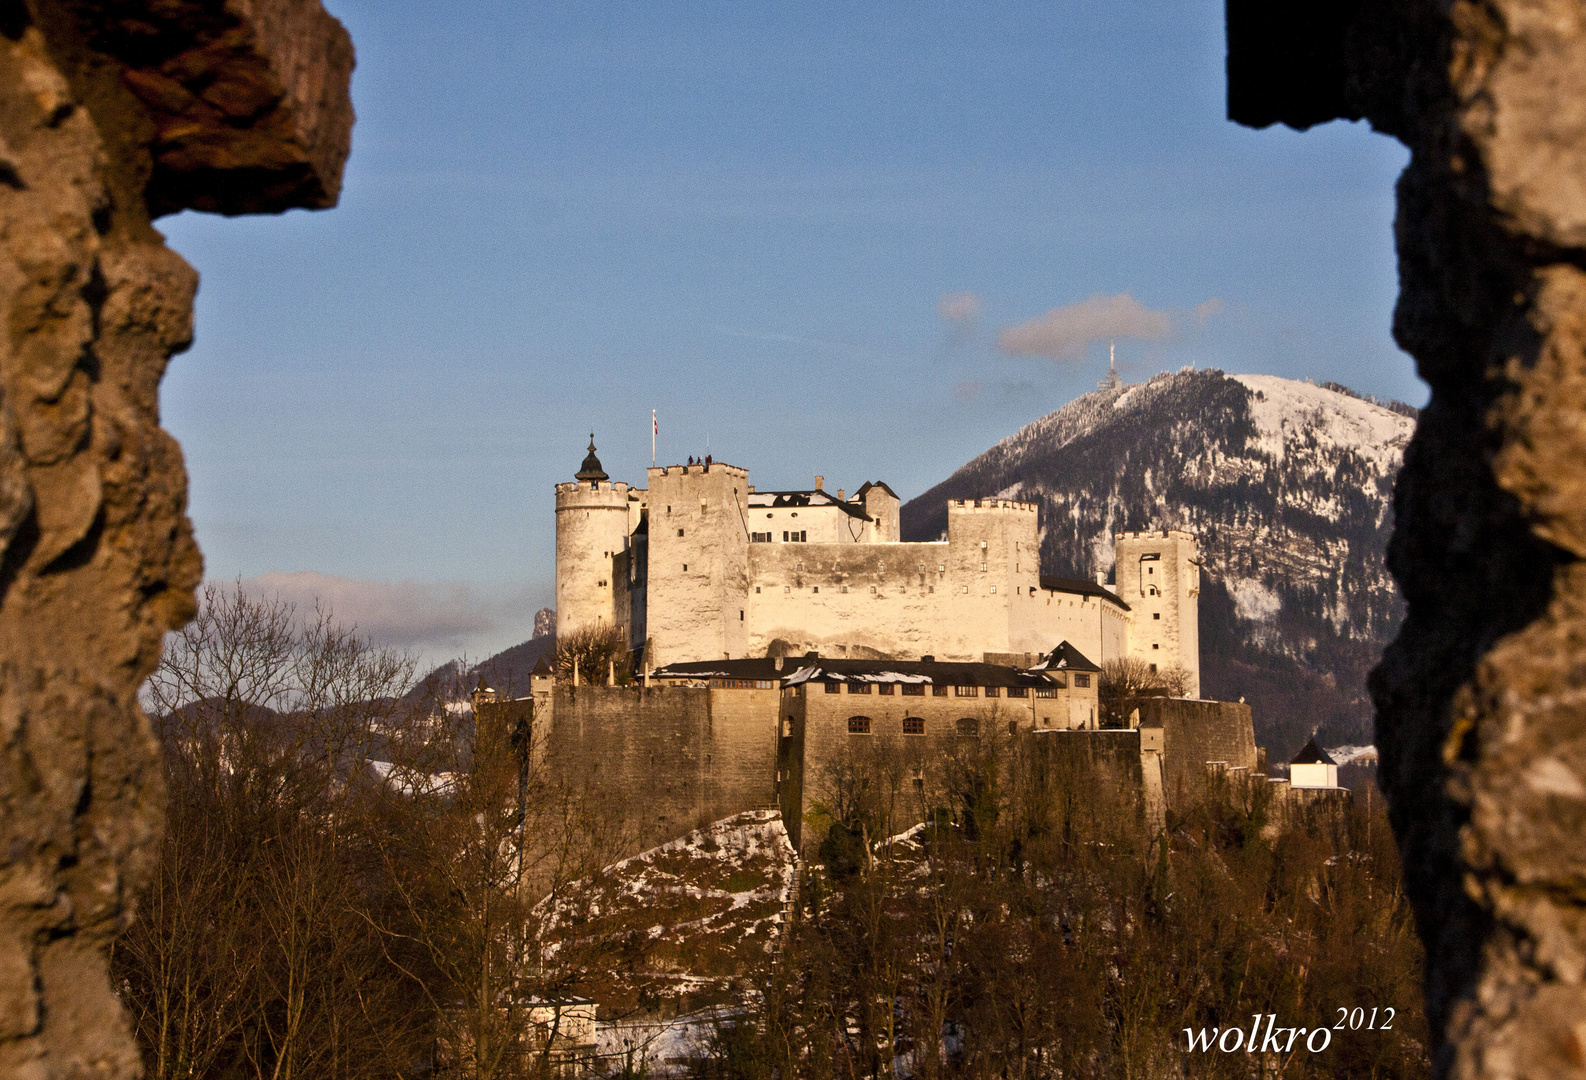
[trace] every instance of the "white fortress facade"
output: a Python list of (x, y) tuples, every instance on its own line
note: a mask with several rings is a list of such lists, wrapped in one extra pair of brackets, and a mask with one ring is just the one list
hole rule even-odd
[(556, 486), (556, 603), (559, 635), (602, 625), (619, 627), (650, 668), (683, 662), (802, 654), (813, 649), (828, 657), (1024, 662), (1065, 640), (1097, 664), (1128, 655), (1164, 667), (1183, 666), (1191, 675), (1190, 697), (1199, 697), (1198, 552), (1191, 534), (1168, 530), (1117, 535), (1115, 584), (1042, 575), (1036, 505), (998, 498), (949, 502), (947, 540), (903, 543), (899, 538), (899, 498), (883, 483), (867, 483), (852, 494), (827, 492), (820, 476), (811, 490), (762, 492), (749, 483), (747, 470), (721, 463), (650, 467), (646, 489), (611, 480), (602, 469), (592, 443), (576, 479)]

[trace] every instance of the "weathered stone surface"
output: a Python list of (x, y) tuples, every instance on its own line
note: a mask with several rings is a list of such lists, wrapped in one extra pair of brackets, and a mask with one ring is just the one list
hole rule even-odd
[(1464, 1078), (1586, 1075), (1586, 661), (1586, 261), (1586, 9), (1576, 0), (1390, 0), (1339, 6), (1340, 22), (1312, 40), (1333, 59), (1283, 71), (1247, 56), (1265, 40), (1289, 50), (1313, 28), (1230, 1), (1230, 116), (1257, 126), (1280, 121), (1300, 128), (1333, 116), (1362, 116), (1407, 144), (1413, 156), (1398, 185), (1397, 239), (1402, 287), (1393, 330), (1432, 389), (1399, 480), (1390, 565), (1408, 600), (1408, 619), (1373, 677), (1385, 787), (1428, 957), (1428, 1001), (1440, 1074)]
[[(169, 358), (190, 343), (196, 275), (151, 226), (152, 216), (186, 206), (237, 212), (332, 204), (350, 133), (350, 44), (315, 0), (89, 4), (0, 2), (0, 1076), (135, 1076), (138, 1057), (107, 979), (102, 947), (121, 928), (160, 831), (163, 796), (157, 750), (135, 692), (155, 664), (163, 634), (191, 617), (202, 564), (185, 515), (186, 484), (180, 449), (158, 424), (158, 386)], [(162, 99), (148, 92), (151, 73), (172, 80)]]

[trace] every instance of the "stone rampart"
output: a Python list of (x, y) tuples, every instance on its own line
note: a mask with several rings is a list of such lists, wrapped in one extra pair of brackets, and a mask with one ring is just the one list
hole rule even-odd
[(1140, 728), (1161, 729), (1164, 793), (1169, 807), (1194, 797), (1204, 789), (1208, 762), (1222, 762), (1230, 769), (1257, 770), (1258, 758), (1250, 706), (1240, 703), (1171, 698), (1149, 698), (1141, 701), (1139, 708)]
[(662, 686), (646, 687), (558, 686), (549, 697), (550, 716), (535, 720), (536, 752), (562, 776), (604, 789), (634, 830), (635, 851), (667, 841), (701, 825), (747, 809), (776, 807), (778, 690), (713, 690), (706, 688)]

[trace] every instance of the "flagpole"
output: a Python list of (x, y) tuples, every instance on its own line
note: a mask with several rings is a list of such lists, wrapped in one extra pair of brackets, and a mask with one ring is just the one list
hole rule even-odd
[(652, 468), (656, 463), (656, 439), (658, 432), (658, 421), (656, 415), (656, 411), (652, 409)]

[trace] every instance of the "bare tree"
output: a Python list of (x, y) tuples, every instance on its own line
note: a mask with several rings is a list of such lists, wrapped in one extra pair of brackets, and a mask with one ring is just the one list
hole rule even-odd
[(1105, 661), (1102, 666), (1098, 687), (1101, 726), (1116, 728), (1129, 727), (1131, 715), (1143, 699), (1157, 697), (1180, 697), (1188, 693), (1191, 683), (1190, 672), (1179, 666), (1158, 666), (1137, 658), (1127, 657)]
[(251, 596), (239, 588), (210, 585), (197, 618), (170, 641), (143, 697), (163, 740), (170, 810), (160, 866), (141, 903), (146, 916), (134, 923), (112, 958), (150, 1070), (159, 1078), (236, 1074), (284, 1080), (309, 1075), (360, 1077), (406, 1066), (423, 1021), (407, 1003), (414, 994), (408, 973), (389, 962), (382, 942), (367, 931), (367, 912), (383, 908), (383, 883), (367, 873), (371, 831), (391, 824), (378, 808), (391, 794), (368, 770), (369, 759), (416, 717), (402, 696), (411, 680), (411, 661), (374, 646), (320, 608), (304, 618), (282, 601)]

